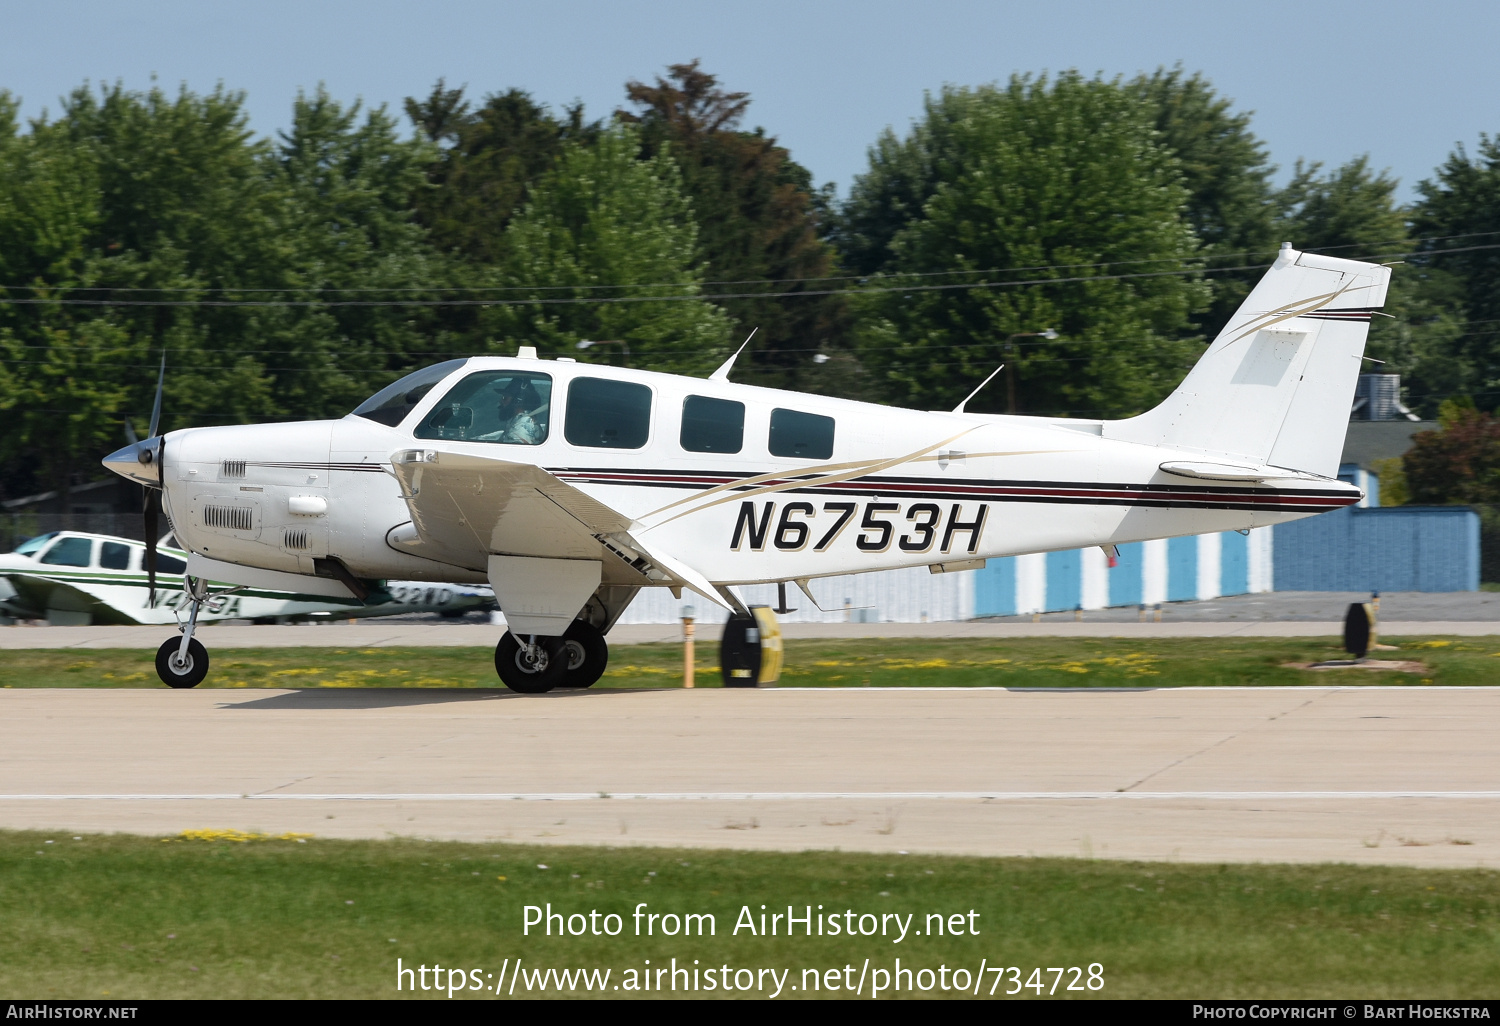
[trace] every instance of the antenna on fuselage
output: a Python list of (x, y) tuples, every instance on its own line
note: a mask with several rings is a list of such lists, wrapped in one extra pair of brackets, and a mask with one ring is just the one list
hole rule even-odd
[(974, 398), (1005, 366), (1006, 365), (1002, 363), (988, 376), (962, 401), (950, 412), (957, 413), (964, 413), (967, 402)]
[(718, 381), (727, 381), (729, 373), (737, 358), (749, 343), (759, 329), (757, 325), (752, 331), (736, 352), (709, 376), (709, 380)]

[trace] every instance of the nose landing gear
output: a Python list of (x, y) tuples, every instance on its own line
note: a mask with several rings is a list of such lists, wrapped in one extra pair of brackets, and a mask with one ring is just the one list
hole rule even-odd
[(159, 678), (170, 687), (176, 689), (191, 689), (204, 680), (209, 670), (210, 661), (205, 647), (193, 637), (200, 607), (207, 595), (207, 582), (200, 578), (184, 578), (185, 589), (189, 595), (191, 607), (188, 622), (181, 626), (182, 638), (170, 639), (161, 645), (156, 656), (155, 665)]

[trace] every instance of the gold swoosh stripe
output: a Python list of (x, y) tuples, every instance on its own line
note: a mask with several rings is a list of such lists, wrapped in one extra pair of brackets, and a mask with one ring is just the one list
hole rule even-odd
[(1248, 335), (1277, 323), (1315, 312), (1321, 309), (1346, 292), (1374, 288), (1374, 284), (1362, 285), (1354, 285), (1355, 278), (1351, 278), (1350, 282), (1335, 292), (1316, 297), (1293, 309), (1283, 307), (1263, 315), (1259, 321), (1253, 321), (1237, 336), (1219, 348), (1226, 348)]
[(1321, 295), (1305, 301), (1293, 308), (1283, 307), (1270, 311), (1249, 323), (1240, 333), (1220, 347), (1220, 351), (1247, 336), (1281, 322), (1295, 318), (1314, 311), (1335, 299), (1350, 287), (1347, 285), (1337, 291)]
[[(900, 465), (926, 455), (978, 429), (985, 425), (974, 425), (957, 434), (914, 452), (886, 460), (831, 465), (824, 468), (813, 468), (814, 472), (823, 469), (842, 471), (787, 481), (787, 474), (768, 474), (713, 488), (664, 507), (646, 516), (652, 516), (683, 503), (732, 490), (732, 493), (692, 507), (647, 528), (654, 529), (688, 514), (701, 511), (726, 502), (797, 488), (808, 487), (845, 481)], [(766, 481), (780, 482), (745, 491), (738, 491), (746, 485)]]

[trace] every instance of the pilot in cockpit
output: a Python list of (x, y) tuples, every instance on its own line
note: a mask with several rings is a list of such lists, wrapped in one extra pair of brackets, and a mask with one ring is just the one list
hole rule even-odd
[(531, 445), (539, 444), (546, 439), (546, 405), (529, 379), (515, 378), (499, 393), (498, 422), (500, 426), (498, 442)]

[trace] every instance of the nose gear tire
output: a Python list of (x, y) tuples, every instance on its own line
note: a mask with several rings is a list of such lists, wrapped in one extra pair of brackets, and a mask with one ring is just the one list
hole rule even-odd
[(560, 684), (567, 668), (567, 656), (563, 637), (537, 637), (537, 643), (541, 651), (539, 660), (531, 661), (526, 646), (507, 630), (496, 646), (495, 663), (498, 676), (509, 689), (523, 694), (536, 694), (548, 692)]
[(178, 653), (181, 647), (181, 638), (172, 638), (161, 645), (157, 652), (155, 664), (159, 678), (170, 687), (177, 689), (191, 689), (204, 680), (209, 670), (209, 656), (203, 645), (195, 639), (189, 639), (185, 660), (178, 663)]
[(559, 687), (580, 689), (590, 687), (600, 679), (608, 663), (608, 645), (603, 635), (593, 626), (582, 620), (575, 620), (564, 635), (566, 668)]

